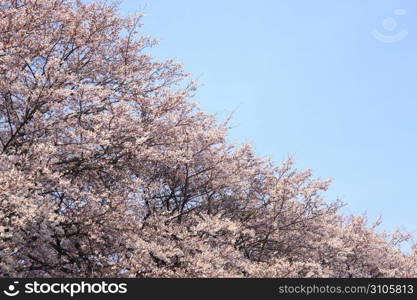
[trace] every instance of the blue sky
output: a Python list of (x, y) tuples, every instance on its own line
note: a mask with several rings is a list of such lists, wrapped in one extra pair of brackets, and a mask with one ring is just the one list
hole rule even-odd
[(122, 15), (139, 11), (145, 13), (143, 33), (160, 40), (160, 45), (150, 51), (158, 59), (173, 58), (184, 65), (202, 85), (197, 94), (197, 100), (205, 110), (218, 114), (221, 119), (234, 111), (231, 140), (242, 142), (252, 141), (259, 155), (270, 156), (278, 162), (289, 155), (293, 155), (299, 168), (311, 168), (320, 178), (333, 178), (334, 182), (327, 194), (328, 199), (340, 198), (349, 205), (343, 211), (356, 214), (366, 211), (372, 221), (382, 214), (384, 228), (391, 231), (399, 227), (417, 233), (417, 0), (355, 0), (335, 1), (315, 0), (226, 1), (180, 0), (122, 0)]

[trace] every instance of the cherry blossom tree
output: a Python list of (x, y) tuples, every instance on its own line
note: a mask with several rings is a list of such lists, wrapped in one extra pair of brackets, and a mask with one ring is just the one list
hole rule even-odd
[(145, 50), (156, 42), (139, 34), (141, 15), (125, 18), (120, 16), (117, 6), (99, 2), (87, 3), (67, 0), (0, 0), (0, 277), (395, 277), (417, 277), (417, 245), (407, 252), (401, 251), (401, 244), (413, 239), (402, 231), (389, 234), (368, 225), (365, 216), (346, 217), (339, 212), (342, 202), (325, 200), (322, 195), (331, 182), (314, 178), (311, 172), (296, 169), (291, 158), (277, 165), (269, 159), (257, 157), (250, 145), (235, 145), (227, 141), (228, 123), (219, 121), (199, 108), (194, 99), (195, 84), (181, 66), (171, 61), (156, 62)]

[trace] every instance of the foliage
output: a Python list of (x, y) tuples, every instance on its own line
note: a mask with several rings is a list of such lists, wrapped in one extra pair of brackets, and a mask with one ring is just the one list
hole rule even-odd
[(140, 16), (125, 18), (119, 16), (117, 6), (96, 2), (88, 4), (78, 1), (54, 0), (0, 0), (0, 277), (98, 277), (117, 276), (140, 277), (417, 277), (417, 246), (408, 255), (400, 251), (399, 244), (412, 237), (399, 232), (389, 235), (367, 226), (365, 217), (344, 217), (338, 212), (341, 202), (327, 202), (322, 197), (330, 182), (313, 178), (311, 172), (297, 170), (290, 159), (277, 166), (268, 159), (257, 158), (249, 145), (233, 145), (227, 141), (228, 123), (220, 123), (192, 102), (195, 85), (181, 67), (172, 61), (156, 62), (144, 51), (156, 42), (138, 33)]

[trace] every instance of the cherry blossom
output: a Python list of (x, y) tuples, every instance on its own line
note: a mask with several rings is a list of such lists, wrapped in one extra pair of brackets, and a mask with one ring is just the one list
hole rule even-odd
[(323, 198), (331, 181), (314, 178), (310, 170), (298, 170), (291, 158), (279, 164), (267, 158), (257, 157), (249, 144), (236, 145), (228, 141), (228, 122), (222, 122), (200, 109), (195, 99), (196, 84), (180, 65), (171, 60), (157, 62), (147, 52), (157, 42), (140, 34), (141, 15), (125, 18), (120, 16), (117, 6), (104, 3), (60, 0), (0, 0), (0, 277), (417, 277), (417, 246), (412, 244), (409, 252), (400, 246), (412, 240), (412, 235), (398, 231), (390, 235), (369, 224), (364, 216), (345, 216), (338, 211), (344, 203)]

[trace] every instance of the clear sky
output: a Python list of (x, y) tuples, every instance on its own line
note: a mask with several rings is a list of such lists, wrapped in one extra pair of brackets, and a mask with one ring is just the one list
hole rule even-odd
[(277, 162), (290, 155), (294, 156), (299, 168), (311, 168), (320, 178), (333, 178), (334, 182), (326, 197), (330, 199), (340, 198), (349, 205), (343, 210), (348, 213), (360, 213), (366, 211), (372, 221), (382, 214), (385, 229), (392, 231), (399, 227), (417, 233), (417, 0), (316, 0), (224, 1), (182, 0), (122, 0), (122, 14), (138, 11), (145, 12), (143, 32), (160, 40), (160, 45), (150, 51), (157, 58), (173, 58), (185, 66), (203, 86), (199, 90), (197, 99), (203, 108), (222, 117), (234, 112), (231, 139), (239, 142), (252, 141), (259, 155), (270, 156)]

